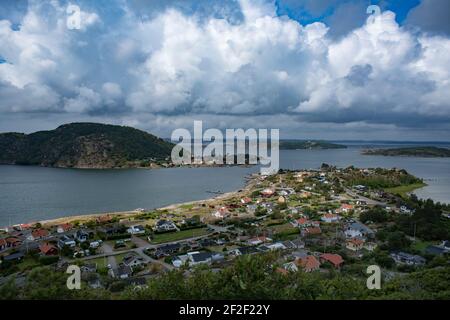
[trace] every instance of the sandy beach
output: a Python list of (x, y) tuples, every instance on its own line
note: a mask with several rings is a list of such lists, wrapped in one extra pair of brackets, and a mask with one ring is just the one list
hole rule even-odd
[[(103, 216), (112, 216), (110, 217), (118, 216), (122, 218), (130, 218), (143, 212), (137, 210), (129, 210), (131, 211), (111, 212), (99, 213), (85, 214), (72, 216), (62, 217), (54, 219), (43, 220), (32, 223), (39, 223), (43, 225), (48, 227), (62, 224), (66, 223), (83, 222), (87, 222)], [(215, 205), (219, 202), (238, 197), (243, 197), (247, 195), (249, 191), (253, 186), (255, 181), (255, 177), (251, 177), (247, 182), (245, 186), (241, 189), (221, 194), (214, 197), (205, 199), (185, 202), (173, 204), (166, 206), (154, 209), (155, 210), (174, 210), (181, 206), (195, 205), (200, 204)]]

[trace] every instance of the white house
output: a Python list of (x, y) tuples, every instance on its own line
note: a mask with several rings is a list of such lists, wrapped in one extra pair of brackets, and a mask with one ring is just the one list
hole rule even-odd
[(159, 220), (156, 224), (155, 229), (156, 231), (161, 232), (173, 231), (178, 230), (174, 222), (166, 220)]
[(130, 267), (136, 267), (140, 266), (144, 264), (144, 260), (142, 257), (131, 254), (126, 256), (123, 259), (123, 264)]
[(400, 208), (400, 212), (404, 214), (412, 214), (413, 212), (412, 210), (405, 206), (401, 206)]
[(263, 243), (270, 242), (273, 240), (269, 238), (264, 236), (262, 236), (258, 237), (252, 238), (247, 241), (249, 245), (258, 245)]
[(220, 208), (212, 214), (215, 218), (219, 218), (222, 219), (230, 215), (230, 214), (229, 210), (225, 207), (222, 207)]
[(265, 246), (271, 250), (271, 251), (282, 250), (286, 249), (285, 245), (283, 243), (279, 242), (275, 243), (271, 244)]
[(327, 213), (328, 214), (324, 214), (320, 219), (326, 223), (331, 223), (338, 222), (340, 218), (339, 215), (335, 214)]
[(145, 229), (142, 225), (139, 225), (135, 226), (131, 226), (131, 227), (127, 229), (127, 232), (133, 235), (144, 234), (145, 234)]
[(76, 245), (76, 243), (74, 239), (66, 235), (65, 235), (61, 237), (58, 242), (58, 247), (60, 248), (67, 247), (74, 248)]
[(57, 233), (64, 233), (70, 231), (72, 229), (72, 225), (70, 223), (66, 223), (66, 224), (59, 225), (57, 228)]

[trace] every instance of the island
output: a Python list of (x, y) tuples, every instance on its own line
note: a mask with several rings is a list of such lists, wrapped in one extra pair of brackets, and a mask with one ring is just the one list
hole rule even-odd
[(343, 149), (347, 148), (347, 146), (324, 141), (304, 140), (280, 140), (279, 146), (280, 150), (293, 150), (316, 149)]
[(409, 147), (401, 148), (379, 149), (369, 149), (362, 152), (363, 155), (371, 155), (390, 156), (394, 156), (417, 157), (450, 157), (450, 149), (438, 147), (428, 146), (423, 147)]

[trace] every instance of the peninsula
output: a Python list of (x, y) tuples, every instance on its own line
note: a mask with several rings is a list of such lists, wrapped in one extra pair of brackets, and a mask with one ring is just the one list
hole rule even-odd
[(42, 166), (66, 168), (81, 168), (100, 169), (132, 167), (146, 167), (167, 161), (170, 156), (173, 144), (146, 132), (131, 127), (92, 123), (72, 123), (61, 126), (54, 130), (36, 132), (31, 134), (15, 133), (6, 133), (0, 134), (0, 164), (38, 165)]
[(450, 149), (430, 146), (423, 147), (409, 147), (401, 148), (379, 149), (369, 149), (362, 152), (363, 155), (369, 155), (392, 156), (396, 156), (419, 157), (450, 157)]

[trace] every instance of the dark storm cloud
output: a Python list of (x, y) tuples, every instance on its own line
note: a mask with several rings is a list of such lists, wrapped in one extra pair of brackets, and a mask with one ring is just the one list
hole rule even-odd
[(446, 0), (421, 0), (421, 4), (415, 8), (411, 10), (407, 18), (407, 24), (414, 26), (420, 27), (422, 31), (432, 32), (433, 33), (450, 35), (450, 1)]

